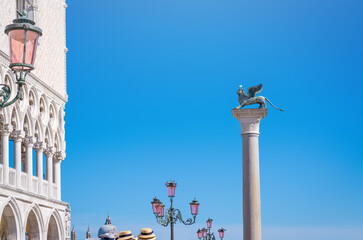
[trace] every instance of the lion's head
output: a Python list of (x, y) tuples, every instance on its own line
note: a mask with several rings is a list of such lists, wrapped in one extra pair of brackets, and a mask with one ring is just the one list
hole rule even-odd
[(237, 93), (239, 96), (242, 95), (246, 95), (246, 94), (242, 88), (238, 89)]

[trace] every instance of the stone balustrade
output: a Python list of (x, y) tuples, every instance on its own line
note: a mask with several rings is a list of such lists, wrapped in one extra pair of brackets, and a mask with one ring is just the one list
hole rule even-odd
[[(28, 174), (24, 172), (21, 172), (20, 175), (21, 183), (19, 188), (25, 191), (26, 191), (48, 197), (60, 200), (59, 189), (59, 188), (55, 183), (51, 183), (49, 187), (49, 182), (46, 180), (42, 179), (42, 190), (40, 193), (38, 188), (39, 178), (36, 176), (31, 176), (32, 184), (31, 182), (32, 187), (29, 191), (28, 188), (28, 183), (29, 185), (28, 178)], [(8, 185), (12, 187), (17, 188), (16, 183), (17, 176), (17, 172), (16, 169), (9, 167), (9, 183)], [(0, 184), (3, 184), (3, 164), (0, 164)]]

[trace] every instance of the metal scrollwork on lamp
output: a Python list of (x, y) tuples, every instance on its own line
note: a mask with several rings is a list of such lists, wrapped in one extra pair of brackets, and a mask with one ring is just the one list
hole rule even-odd
[(10, 100), (11, 92), (10, 86), (4, 84), (0, 84), (0, 108), (6, 107), (14, 103), (19, 99), (22, 100), (22, 86), (26, 84), (25, 82), (25, 78), (28, 73), (34, 69), (34, 65), (36, 54), (39, 36), (43, 35), (42, 34), (42, 30), (38, 27), (35, 26), (35, 22), (27, 17), (27, 13), (25, 10), (20, 18), (13, 20), (13, 24), (11, 24), (5, 27), (5, 33), (9, 36), (10, 44), (10, 63), (9, 67), (14, 73), (16, 77), (16, 84), (18, 87), (16, 95), (13, 99)]
[(166, 228), (170, 222), (171, 234), (171, 240), (174, 240), (174, 226), (178, 220), (185, 225), (191, 225), (195, 223), (197, 215), (199, 211), (199, 202), (195, 199), (190, 203), (191, 211), (193, 218), (189, 218), (185, 220), (182, 217), (181, 210), (173, 208), (173, 199), (175, 196), (176, 185), (175, 181), (171, 181), (166, 183), (168, 191), (168, 195), (170, 199), (171, 204), (170, 208), (166, 210), (166, 215), (165, 212), (165, 206), (160, 200), (155, 197), (151, 203), (152, 205), (154, 215), (155, 214), (157, 222), (158, 223)]

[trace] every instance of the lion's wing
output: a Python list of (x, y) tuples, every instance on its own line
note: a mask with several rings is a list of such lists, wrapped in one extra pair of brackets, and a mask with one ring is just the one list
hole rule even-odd
[(262, 91), (262, 84), (258, 84), (260, 85), (249, 87), (248, 89), (248, 93), (250, 98), (255, 97), (255, 95), (256, 95)]

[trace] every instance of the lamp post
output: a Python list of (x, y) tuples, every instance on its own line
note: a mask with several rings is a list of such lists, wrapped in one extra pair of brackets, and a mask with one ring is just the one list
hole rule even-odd
[(17, 92), (14, 98), (10, 101), (11, 91), (10, 86), (4, 84), (0, 84), (0, 97), (2, 98), (0, 102), (0, 109), (8, 106), (14, 103), (19, 99), (22, 100), (22, 86), (25, 85), (25, 78), (28, 73), (34, 69), (34, 65), (36, 54), (38, 42), (38, 38), (42, 35), (42, 30), (34, 25), (36, 23), (27, 17), (27, 13), (28, 12), (24, 11), (21, 17), (13, 20), (13, 24), (7, 25), (5, 28), (5, 33), (9, 36), (10, 42), (10, 63), (9, 67), (14, 73), (16, 77)]
[(168, 191), (168, 196), (170, 199), (170, 204), (171, 202), (170, 208), (165, 211), (165, 206), (160, 200), (155, 197), (151, 203), (152, 205), (153, 213), (155, 214), (157, 222), (158, 223), (166, 228), (170, 222), (171, 236), (171, 240), (174, 240), (174, 226), (178, 220), (185, 225), (191, 225), (195, 223), (197, 215), (199, 211), (199, 202), (195, 199), (190, 203), (191, 211), (193, 218), (189, 218), (185, 220), (183, 220), (181, 212), (179, 209), (175, 209), (173, 205), (173, 199), (175, 196), (176, 185), (175, 181), (166, 182), (166, 186)]
[[(197, 234), (198, 239), (201, 240), (214, 240), (216, 239), (214, 233), (211, 233), (211, 229), (213, 220), (209, 218), (207, 221), (207, 228), (198, 229)], [(221, 239), (222, 240), (224, 237), (224, 232), (227, 230), (223, 228), (221, 228), (217, 231), (219, 232), (219, 236)]]

